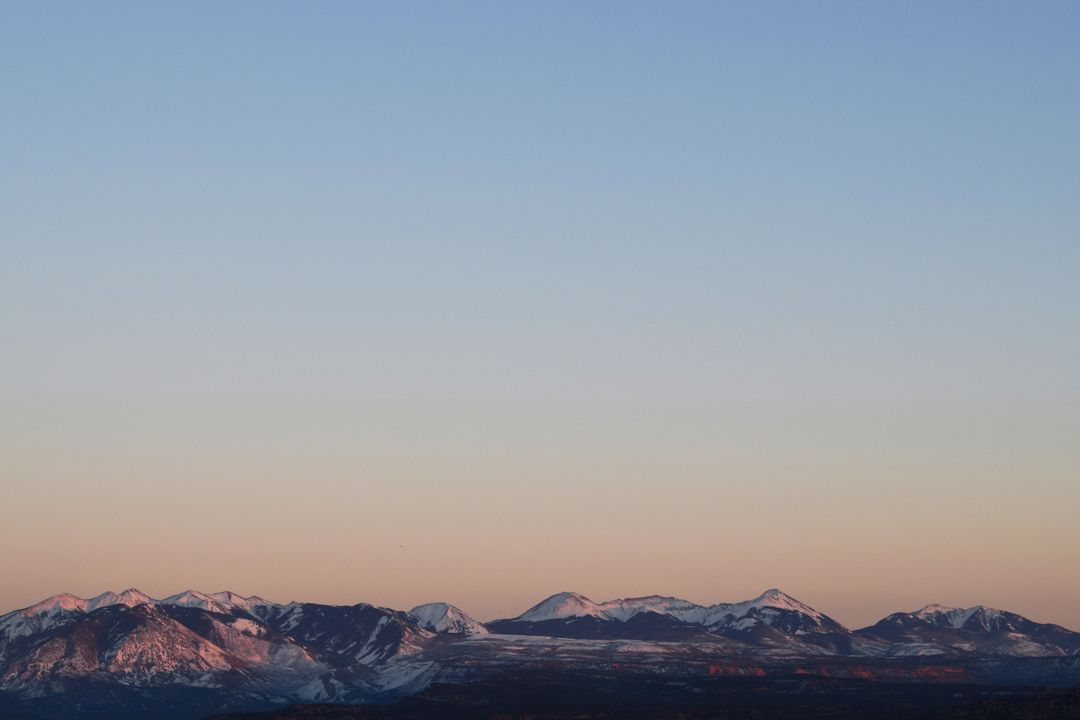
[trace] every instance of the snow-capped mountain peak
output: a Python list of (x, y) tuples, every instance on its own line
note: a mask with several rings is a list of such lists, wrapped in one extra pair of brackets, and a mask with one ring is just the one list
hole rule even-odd
[(28, 607), (7, 614), (17, 613), (25, 617), (46, 615), (50, 617), (66, 613), (88, 613), (103, 607), (119, 604), (130, 606), (155, 602), (150, 598), (132, 587), (118, 594), (109, 590), (89, 599), (80, 597), (70, 593), (62, 593), (51, 596)]
[(27, 618), (36, 617), (39, 625), (43, 618), (60, 619), (69, 615), (91, 613), (102, 608), (118, 605), (129, 607), (144, 605), (171, 605), (198, 608), (226, 614), (235, 608), (250, 613), (253, 608), (259, 606), (272, 606), (276, 604), (256, 596), (246, 597), (230, 591), (208, 594), (193, 590), (189, 590), (158, 600), (151, 597), (135, 588), (129, 588), (119, 593), (106, 591), (91, 598), (84, 598), (68, 593), (53, 595), (35, 604), (0, 617), (8, 618), (16, 615)]
[(1008, 613), (979, 605), (967, 608), (959, 608), (930, 604), (911, 614), (913, 618), (931, 625), (956, 629), (985, 630), (993, 630), (998, 629), (1008, 621)]
[(766, 607), (796, 612), (820, 620), (825, 616), (811, 607), (776, 588), (771, 588), (753, 600), (749, 601), (750, 606), (762, 608)]
[(198, 591), (189, 589), (162, 599), (158, 602), (165, 605), (172, 605), (184, 607), (192, 607), (219, 612), (227, 611), (231, 607), (229, 603), (217, 599), (208, 594)]
[(872, 626), (856, 631), (856, 635), (875, 640), (884, 640), (899, 646), (918, 646), (935, 648), (934, 652), (980, 652), (988, 655), (1021, 657), (1028, 656), (1080, 655), (1080, 635), (1057, 625), (1036, 622), (1015, 613), (998, 610), (981, 605), (965, 608), (932, 604), (912, 612), (892, 613)]
[(172, 605), (186, 607), (193, 607), (219, 613), (228, 613), (236, 609), (250, 613), (256, 606), (271, 606), (276, 605), (257, 596), (244, 596), (231, 591), (224, 591), (212, 593), (205, 593), (193, 590), (187, 590), (154, 602), (166, 605)]
[(817, 629), (837, 629), (838, 625), (821, 613), (778, 589), (773, 588), (750, 600), (734, 603), (721, 603), (709, 606), (703, 606), (675, 597), (657, 595), (613, 600), (598, 604), (578, 593), (566, 592), (551, 596), (510, 622), (539, 622), (552, 620), (591, 617), (606, 621), (626, 622), (643, 613), (653, 613), (670, 617), (679, 621), (712, 629), (726, 628), (747, 629), (757, 624), (772, 625), (777, 622), (806, 631)]
[(716, 604), (705, 609), (705, 613), (699, 622), (713, 630), (728, 629), (738, 631), (748, 630), (758, 625), (773, 626), (781, 625), (792, 632), (801, 633), (823, 630), (831, 631), (841, 629), (837, 623), (811, 607), (776, 588), (771, 588), (755, 598), (741, 602)]
[(409, 617), (420, 627), (439, 634), (485, 634), (489, 632), (484, 625), (453, 605), (443, 602), (437, 602), (417, 606), (408, 612)]
[(43, 613), (51, 615), (56, 613), (68, 611), (85, 611), (89, 600), (67, 593), (61, 593), (49, 597), (35, 604), (16, 612), (29, 616)]
[(539, 622), (548, 620), (581, 617), (608, 618), (601, 606), (584, 596), (574, 592), (561, 592), (547, 598), (518, 616), (515, 620), (526, 622)]
[(92, 612), (100, 608), (115, 605), (124, 605), (128, 607), (145, 604), (153, 604), (154, 600), (135, 588), (130, 588), (118, 594), (111, 591), (107, 591), (85, 601), (85, 605), (81, 608), (86, 612)]
[(250, 613), (253, 608), (259, 606), (274, 606), (278, 604), (270, 601), (256, 595), (246, 596), (230, 591), (222, 591), (220, 592), (210, 593), (209, 597), (227, 606), (240, 609)]
[(153, 599), (144, 593), (135, 588), (128, 588), (117, 595), (117, 604), (122, 604), (131, 607), (136, 605), (154, 603)]
[(131, 588), (119, 594), (107, 591), (89, 599), (84, 598), (68, 593), (62, 593), (51, 596), (31, 606), (0, 616), (0, 641), (34, 634), (55, 627), (66, 624), (81, 616), (112, 605), (125, 605), (129, 607), (155, 602), (137, 589)]
[(704, 614), (706, 608), (691, 602), (675, 597), (653, 595), (643, 597), (619, 599), (605, 602), (600, 605), (606, 617), (625, 622), (636, 615), (647, 612), (670, 616), (685, 622), (698, 622)]

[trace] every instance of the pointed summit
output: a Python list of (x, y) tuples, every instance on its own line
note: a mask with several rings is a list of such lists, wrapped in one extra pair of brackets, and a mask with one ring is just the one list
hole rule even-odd
[(144, 604), (151, 604), (155, 602), (152, 598), (135, 588), (128, 588), (117, 595), (117, 602), (126, 605), (130, 607), (135, 605)]
[(130, 588), (119, 594), (111, 591), (107, 591), (86, 601), (85, 612), (92, 612), (97, 609), (114, 605), (123, 605), (129, 607), (146, 604), (152, 604), (156, 601), (134, 588)]
[(171, 605), (183, 607), (191, 607), (218, 613), (228, 613), (236, 606), (229, 602), (201, 592), (190, 589), (162, 599), (160, 603), (164, 605)]
[(408, 615), (420, 627), (439, 634), (485, 634), (489, 632), (484, 625), (453, 605), (443, 602), (422, 604), (409, 611)]
[(574, 592), (562, 592), (551, 596), (526, 611), (514, 620), (532, 622), (575, 617), (588, 617), (605, 618), (606, 614), (601, 606), (584, 596)]
[(89, 601), (69, 593), (60, 593), (49, 597), (33, 605), (18, 611), (25, 615), (34, 615), (42, 613), (51, 614), (68, 611), (85, 611)]
[(791, 611), (820, 620), (823, 616), (821, 613), (777, 588), (770, 588), (748, 603), (750, 606), (763, 608), (765, 607)]

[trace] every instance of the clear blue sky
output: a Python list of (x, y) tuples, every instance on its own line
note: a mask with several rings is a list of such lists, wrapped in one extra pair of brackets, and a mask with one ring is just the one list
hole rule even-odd
[[(600, 596), (680, 592), (700, 601), (734, 600), (776, 584), (851, 623), (921, 602), (995, 602), (1080, 627), (1080, 481), (1080, 6), (1076, 3), (503, 3), (96, 3), (6, 2), (0, 9), (0, 479), (9, 490), (0, 538), (9, 549), (31, 531), (46, 538), (32, 563), (0, 555), (0, 611), (56, 591), (140, 585), (150, 593), (231, 582), (238, 591), (407, 604), (427, 590), (487, 616), (518, 610), (545, 592), (572, 589)], [(145, 555), (115, 561), (131, 522), (148, 541)], [(463, 555), (488, 559), (455, 574), (437, 572)], [(240, 537), (259, 537), (273, 564), (241, 545)], [(556, 563), (548, 535), (554, 522), (567, 553)], [(314, 538), (308, 552), (288, 553), (293, 537)], [(404, 544), (416, 555), (381, 559)], [(632, 539), (645, 526), (662, 539)]]

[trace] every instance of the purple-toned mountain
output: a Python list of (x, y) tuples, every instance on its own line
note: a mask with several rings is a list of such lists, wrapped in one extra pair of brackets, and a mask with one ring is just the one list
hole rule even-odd
[[(929, 606), (913, 613), (894, 613), (871, 627), (851, 632), (823, 613), (775, 588), (743, 602), (700, 605), (674, 597), (652, 596), (597, 602), (570, 591), (553, 595), (514, 618), (482, 624), (449, 603), (429, 603), (405, 612), (364, 604), (341, 606), (291, 602), (282, 604), (229, 592), (206, 593), (190, 590), (158, 600), (132, 589), (85, 599), (64, 593), (0, 617), (0, 717), (9, 699), (29, 718), (45, 703), (54, 717), (79, 717), (73, 708), (95, 706), (110, 718), (141, 702), (166, 702), (177, 708), (250, 707), (264, 707), (291, 702), (358, 702), (392, 699), (421, 690), (432, 682), (464, 682), (491, 676), (492, 671), (550, 665), (592, 672), (625, 666), (666, 671), (676, 665), (686, 672), (763, 673), (771, 667), (808, 669), (885, 677), (957, 677), (1039, 683), (1080, 680), (1080, 633), (983, 607), (960, 609)], [(919, 675), (920, 662), (937, 663)]]
[(145, 603), (130, 606), (116, 603), (61, 620), (39, 633), (21, 636), (3, 645), (0, 688), (32, 693), (59, 692), (88, 681), (148, 687), (179, 686), (250, 688), (262, 686), (298, 687), (327, 669), (327, 665), (293, 640), (238, 613), (224, 614), (179, 606)]
[(34, 694), (61, 692), (90, 682), (140, 687), (188, 687), (226, 689), (260, 697), (316, 698), (325, 693), (320, 678), (349, 667), (350, 682), (360, 694), (392, 692), (395, 680), (374, 669), (418, 653), (435, 633), (416, 625), (406, 613), (368, 605), (340, 606), (294, 603), (280, 604), (227, 592), (209, 594), (191, 590), (158, 600), (133, 590), (83, 599), (66, 593), (0, 617), (0, 690)]
[(917, 611), (908, 613), (893, 613), (872, 626), (855, 631), (858, 637), (885, 642), (898, 649), (897, 654), (961, 654), (986, 656), (1040, 657), (1080, 655), (1080, 634), (1053, 624), (1038, 623), (1017, 614), (985, 607), (955, 608), (938, 605), (929, 605)]
[(848, 630), (834, 620), (777, 589), (770, 589), (752, 600), (703, 606), (678, 598), (659, 596), (620, 599), (597, 603), (577, 593), (565, 592), (551, 596), (515, 618), (487, 623), (488, 629), (495, 633), (580, 638), (646, 639), (663, 640), (704, 640), (722, 638), (742, 641), (756, 646), (799, 648), (809, 654), (824, 652), (849, 652), (852, 648), (852, 638)]
[(440, 634), (487, 634), (488, 630), (484, 625), (453, 605), (441, 602), (418, 605), (407, 613), (411, 619), (422, 628)]

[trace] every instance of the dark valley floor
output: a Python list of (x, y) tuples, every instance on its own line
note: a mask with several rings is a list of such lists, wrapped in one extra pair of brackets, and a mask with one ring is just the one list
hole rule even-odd
[(797, 677), (775, 678), (678, 678), (593, 676), (573, 674), (529, 676), (510, 675), (481, 683), (461, 685), (438, 684), (390, 706), (298, 705), (269, 713), (216, 715), (214, 720), (423, 720), (432, 718), (490, 720), (592, 720), (624, 718), (631, 720), (799, 720), (829, 719), (932, 720), (1080, 719), (1080, 691), (941, 684), (879, 683), (871, 681)]

